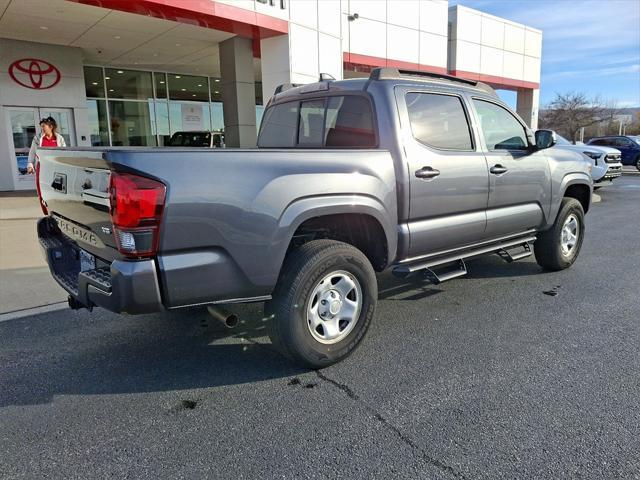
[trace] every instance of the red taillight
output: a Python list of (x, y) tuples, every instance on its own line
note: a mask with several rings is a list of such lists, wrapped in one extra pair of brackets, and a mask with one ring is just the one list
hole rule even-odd
[(48, 214), (48, 210), (46, 204), (43, 199), (41, 192), (40, 181), (40, 163), (39, 160), (36, 164), (35, 173), (35, 179), (37, 194), (39, 200), (40, 206), (42, 210), (44, 215), (47, 216)]
[(110, 178), (110, 212), (118, 249), (122, 254), (132, 257), (144, 257), (154, 255), (157, 251), (159, 235), (159, 230), (165, 199), (166, 189), (165, 185), (158, 181), (132, 174), (112, 172)]

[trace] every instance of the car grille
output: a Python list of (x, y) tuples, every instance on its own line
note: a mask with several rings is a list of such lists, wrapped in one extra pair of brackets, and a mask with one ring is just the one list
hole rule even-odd
[(605, 158), (606, 163), (617, 163), (621, 161), (621, 155), (619, 154), (607, 154)]

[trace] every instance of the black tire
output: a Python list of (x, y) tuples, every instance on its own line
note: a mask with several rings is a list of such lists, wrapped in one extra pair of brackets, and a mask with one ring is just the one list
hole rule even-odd
[[(534, 252), (538, 264), (546, 270), (557, 271), (565, 269), (569, 267), (574, 263), (578, 256), (584, 239), (584, 211), (582, 206), (579, 201), (573, 198), (564, 198), (554, 224), (550, 229), (540, 233), (534, 245)], [(568, 251), (563, 250), (562, 243), (562, 232), (566, 222), (572, 215), (577, 221), (577, 238), (573, 247)]]
[(639, 172), (640, 170), (640, 155), (638, 155), (635, 160), (635, 166)]
[[(290, 253), (285, 260), (279, 280), (273, 294), (273, 299), (265, 307), (265, 311), (272, 315), (270, 336), (274, 345), (285, 355), (296, 363), (314, 369), (323, 368), (343, 360), (355, 350), (361, 342), (373, 318), (377, 302), (377, 280), (370, 262), (362, 252), (348, 244), (331, 240), (314, 240), (303, 245)], [(326, 344), (314, 338), (308, 323), (307, 309), (318, 297), (309, 298), (321, 281), (334, 272), (344, 272), (356, 279), (360, 289), (360, 309), (351, 329), (343, 339), (336, 338), (336, 343)]]

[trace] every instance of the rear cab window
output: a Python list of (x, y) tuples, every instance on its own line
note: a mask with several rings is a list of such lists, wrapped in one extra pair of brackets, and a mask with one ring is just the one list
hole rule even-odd
[(372, 107), (369, 99), (361, 95), (338, 95), (306, 100), (299, 100), (272, 105), (265, 111), (257, 144), (261, 148), (376, 148), (377, 141)]

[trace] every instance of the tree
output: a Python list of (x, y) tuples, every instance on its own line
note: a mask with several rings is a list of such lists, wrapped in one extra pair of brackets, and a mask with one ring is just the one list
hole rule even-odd
[(555, 99), (541, 112), (540, 119), (540, 125), (544, 128), (554, 130), (571, 140), (575, 141), (581, 128), (588, 127), (605, 122), (610, 122), (617, 112), (616, 108), (610, 103), (606, 103), (599, 96), (589, 99), (586, 94), (578, 92), (569, 92), (564, 94), (556, 93)]

